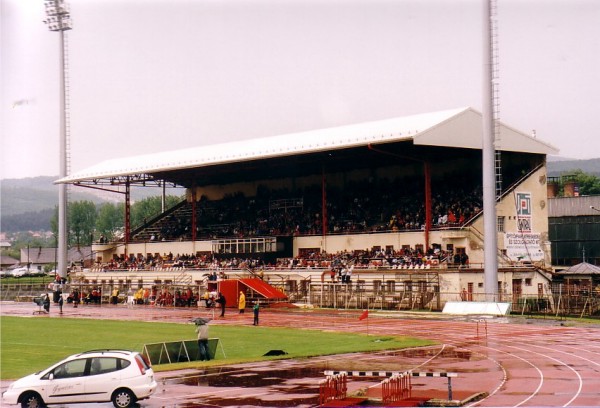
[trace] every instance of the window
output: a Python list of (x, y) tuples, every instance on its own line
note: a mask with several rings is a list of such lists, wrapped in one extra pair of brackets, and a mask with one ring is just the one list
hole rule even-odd
[(526, 278), (525, 281), (525, 286), (532, 286), (532, 278)]
[(57, 379), (79, 377), (84, 375), (87, 359), (76, 359), (78, 360), (73, 360), (60, 365), (53, 370), (54, 378)]
[(503, 216), (498, 216), (497, 219), (497, 232), (503, 233), (504, 231), (505, 233), (505, 217)]
[(116, 358), (102, 357), (91, 358), (90, 375), (94, 375), (107, 373), (119, 370), (129, 365), (129, 362), (126, 360), (121, 360)]

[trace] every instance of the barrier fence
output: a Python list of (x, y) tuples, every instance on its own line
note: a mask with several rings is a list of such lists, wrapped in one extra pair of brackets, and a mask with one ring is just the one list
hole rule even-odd
[(411, 381), (411, 376), (407, 373), (403, 373), (401, 374), (396, 374), (385, 380), (381, 383), (382, 389), (382, 401), (385, 405), (407, 399), (411, 397), (412, 386)]
[(347, 376), (344, 372), (340, 374), (328, 375), (325, 380), (322, 380), (319, 384), (319, 405), (323, 405), (333, 400), (341, 400), (346, 398), (347, 390)]
[[(311, 282), (307, 280), (295, 281), (287, 277), (280, 282), (274, 277), (264, 278), (273, 286), (284, 291), (291, 303), (304, 303), (324, 308), (371, 310), (418, 310), (441, 311), (448, 302), (480, 303), (493, 296), (498, 301), (510, 304), (512, 314), (528, 315), (533, 314), (551, 317), (567, 316), (588, 317), (600, 316), (600, 290), (575, 290), (572, 285), (555, 285), (537, 295), (501, 293), (489, 296), (485, 293), (464, 293), (442, 291), (436, 277), (427, 282), (405, 281), (395, 274), (387, 273), (374, 280), (354, 279), (347, 283), (325, 281)], [(80, 303), (89, 303), (98, 305), (109, 304), (122, 304), (127, 302), (129, 291), (137, 292), (140, 288), (149, 289), (151, 293), (149, 298), (136, 299), (136, 304), (165, 307), (204, 306), (204, 302), (198, 302), (207, 289), (205, 284), (185, 283), (175, 283), (169, 280), (157, 280), (152, 282), (127, 278), (116, 280), (109, 279), (94, 283), (72, 282), (62, 286), (66, 304), (70, 302), (69, 294), (76, 288), (80, 294)], [(6, 284), (0, 281), (0, 299), (33, 302), (33, 298), (54, 291), (46, 284)], [(190, 290), (192, 297), (184, 297)], [(52, 297), (53, 303), (57, 302), (58, 297)]]

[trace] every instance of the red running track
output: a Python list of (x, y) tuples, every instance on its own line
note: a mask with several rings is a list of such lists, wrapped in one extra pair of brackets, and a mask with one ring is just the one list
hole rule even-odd
[[(344, 311), (280, 310), (262, 309), (260, 325), (368, 333), (372, 335), (405, 335), (430, 339), (440, 342), (439, 346), (416, 351), (362, 353), (349, 356), (326, 356), (301, 362), (274, 363), (292, 369), (313, 364), (334, 370), (443, 371), (459, 373), (453, 381), (454, 400), (481, 392), (489, 393), (486, 398), (466, 404), (476, 407), (600, 407), (600, 325), (580, 325), (552, 320), (537, 321), (520, 318), (468, 318), (435, 314), (371, 312), (368, 319), (358, 321), (361, 311)], [(185, 387), (175, 380), (178, 374), (171, 372), (157, 375), (162, 379), (162, 390), (149, 400), (141, 403), (141, 407), (250, 406), (311, 406), (313, 403), (289, 405), (295, 396), (285, 392), (284, 387), (240, 387), (232, 384), (230, 388), (195, 385), (193, 390)], [(76, 309), (65, 307), (63, 316), (58, 316), (53, 308), (50, 318), (132, 319), (147, 321), (169, 321), (187, 323), (190, 318), (208, 314), (204, 309), (188, 309), (158, 308), (141, 306), (132, 308), (119, 305), (102, 307), (82, 306)], [(447, 393), (447, 384), (441, 379), (419, 379), (412, 379), (415, 393)], [(2, 315), (32, 316), (33, 306), (3, 301), (0, 307)], [(212, 324), (252, 324), (252, 314), (227, 313), (224, 319), (217, 318)], [(234, 366), (233, 371), (270, 370), (267, 363)], [(313, 384), (318, 395), (318, 378), (305, 377), (292, 381)], [(377, 384), (364, 380), (350, 386), (350, 390)], [(8, 384), (3, 380), (2, 388)], [(209, 399), (211, 404), (202, 403)]]

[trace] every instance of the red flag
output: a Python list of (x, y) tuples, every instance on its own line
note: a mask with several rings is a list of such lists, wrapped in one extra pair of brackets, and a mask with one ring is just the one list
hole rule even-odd
[(366, 310), (360, 315), (359, 320), (363, 320), (367, 318), (368, 318), (368, 310)]

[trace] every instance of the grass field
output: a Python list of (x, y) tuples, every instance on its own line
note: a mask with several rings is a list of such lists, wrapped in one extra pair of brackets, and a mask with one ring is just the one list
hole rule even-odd
[[(144, 344), (191, 339), (195, 339), (194, 324), (80, 319), (37, 319), (5, 316), (0, 318), (0, 379), (14, 379), (47, 367), (69, 355), (92, 349), (120, 348), (141, 351)], [(364, 334), (326, 332), (315, 330), (245, 326), (229, 326), (211, 325), (209, 335), (220, 339), (227, 358), (219, 352), (216, 359), (208, 363), (194, 362), (155, 366), (156, 371), (190, 367), (229, 364), (279, 358), (262, 356), (271, 349), (282, 349), (288, 353), (284, 358), (295, 358), (363, 351), (372, 351), (429, 345), (433, 342), (407, 337), (385, 336), (371, 336)]]

